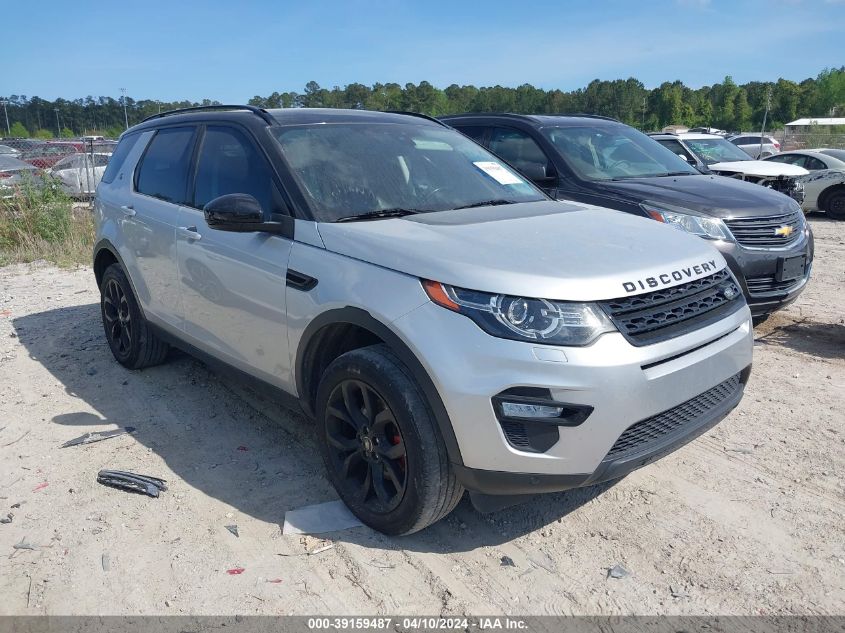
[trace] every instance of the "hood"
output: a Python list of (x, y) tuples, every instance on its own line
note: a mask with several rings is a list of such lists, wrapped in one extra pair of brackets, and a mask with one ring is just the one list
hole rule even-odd
[(794, 205), (790, 198), (770, 188), (728, 177), (713, 175), (690, 175), (686, 176), (641, 178), (597, 183), (602, 190), (614, 196), (626, 198), (636, 203), (645, 202), (663, 203), (685, 208), (704, 215), (721, 218), (746, 217), (784, 213), (794, 210)]
[(791, 165), (772, 161), (749, 160), (745, 161), (722, 162), (708, 165), (708, 168), (712, 171), (722, 171), (762, 177), (772, 177), (783, 176), (792, 177), (805, 175), (809, 173), (806, 169), (795, 165)]
[(590, 301), (615, 298), (680, 284), (707, 275), (726, 266), (721, 254), (704, 240), (652, 220), (602, 208), (552, 201), (538, 202), (429, 213), (401, 218), (345, 223), (323, 223), (317, 224), (327, 250), (411, 275), (479, 291), (559, 300)]

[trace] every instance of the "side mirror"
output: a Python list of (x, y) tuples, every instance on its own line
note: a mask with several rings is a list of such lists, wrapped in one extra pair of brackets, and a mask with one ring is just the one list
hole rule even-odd
[(550, 164), (534, 163), (525, 163), (520, 166), (519, 171), (529, 179), (537, 184), (549, 184), (557, 178), (554, 168)]
[(206, 222), (210, 228), (215, 228), (221, 230), (256, 230), (256, 225), (261, 224), (264, 219), (260, 203), (252, 195), (236, 193), (221, 196), (208, 202), (203, 209)]
[(287, 215), (273, 213), (269, 222), (264, 220), (264, 211), (256, 198), (249, 194), (235, 193), (221, 196), (208, 202), (203, 209), (207, 225), (212, 229), (234, 232), (265, 232), (279, 234), (289, 238), (293, 238), (294, 224), (293, 218)]

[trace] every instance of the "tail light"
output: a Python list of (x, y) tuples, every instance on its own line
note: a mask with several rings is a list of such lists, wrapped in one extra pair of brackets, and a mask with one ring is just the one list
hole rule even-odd
[(776, 148), (774, 149), (780, 150), (780, 143), (776, 141), (773, 141), (773, 146)]
[(10, 178), (14, 175), (12, 173), (6, 172), (0, 172), (0, 179), (9, 178)]

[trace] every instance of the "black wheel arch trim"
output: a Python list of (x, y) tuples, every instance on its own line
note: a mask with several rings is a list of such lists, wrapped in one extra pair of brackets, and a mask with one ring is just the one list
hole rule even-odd
[[(115, 246), (106, 238), (103, 238), (95, 244), (93, 251), (92, 265), (96, 274), (96, 268), (94, 265), (100, 253), (105, 250), (115, 257), (117, 262), (122, 268), (128, 280), (140, 312), (142, 317), (147, 319), (142, 305), (138, 298), (140, 296), (130, 275), (127, 267), (122, 257)], [(99, 288), (101, 279), (97, 279), (98, 288)]]
[(454, 464), (463, 465), (459, 447), (452, 424), (442, 400), (431, 378), (417, 357), (400, 337), (387, 326), (363, 309), (347, 306), (347, 307), (330, 310), (319, 315), (307, 326), (301, 338), (297, 349), (295, 363), (295, 377), (297, 393), (302, 407), (311, 417), (315, 416), (312, 404), (312, 397), (316, 392), (316, 385), (306, 385), (306, 378), (310, 374), (308, 364), (313, 360), (309, 351), (320, 332), (328, 326), (346, 324), (360, 327), (377, 336), (388, 345), (410, 371), (423, 392), (444, 441), (450, 461)]

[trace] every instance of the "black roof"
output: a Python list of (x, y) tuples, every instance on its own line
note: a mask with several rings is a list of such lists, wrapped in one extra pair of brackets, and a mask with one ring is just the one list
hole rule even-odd
[(576, 125), (586, 119), (601, 121), (611, 123), (621, 123), (617, 120), (607, 116), (578, 113), (544, 114), (537, 115), (509, 113), (464, 113), (466, 114), (451, 115), (440, 117), (442, 121), (447, 122), (459, 120), (465, 120), (487, 118), (500, 118), (520, 120), (541, 126), (547, 126), (558, 125), (567, 123)]
[(442, 126), (440, 122), (428, 116), (415, 113), (386, 112), (354, 109), (306, 108), (263, 109), (250, 106), (211, 106), (169, 111), (148, 118), (132, 128), (133, 131), (154, 128), (164, 124), (209, 121), (236, 121), (256, 125), (294, 125), (324, 123), (370, 122), (375, 123), (412, 123)]

